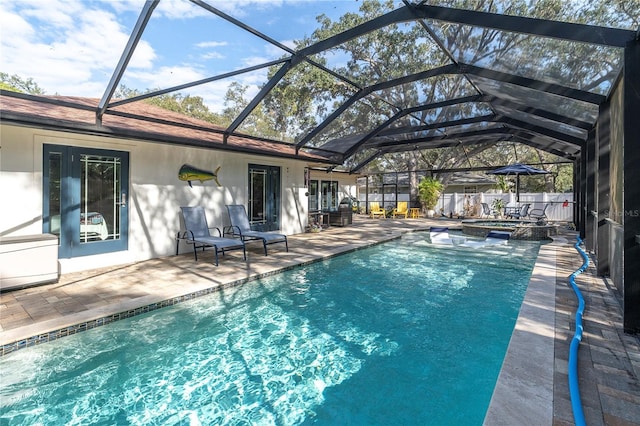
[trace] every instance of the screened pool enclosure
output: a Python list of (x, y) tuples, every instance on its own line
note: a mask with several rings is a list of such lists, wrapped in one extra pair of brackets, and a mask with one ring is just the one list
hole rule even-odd
[[(223, 2), (198, 0), (171, 2), (152, 0), (145, 2), (136, 22), (129, 22), (130, 37), (97, 106), (93, 110), (98, 128), (105, 114), (122, 114), (121, 106), (172, 93), (201, 96), (237, 90), (235, 103), (226, 97), (226, 108), (214, 118), (225, 141), (236, 136), (246, 141), (245, 152), (256, 152), (253, 141), (275, 141), (296, 155), (312, 154), (317, 161), (309, 166), (367, 174), (371, 165), (403, 172), (429, 167), (436, 174), (439, 168), (429, 163), (429, 150), (455, 148), (450, 164), (457, 168), (456, 155), (471, 164), (478, 153), (507, 142), (527, 146), (574, 165), (574, 220), (597, 264), (598, 274), (609, 275), (624, 297), (625, 331), (640, 332), (640, 263), (632, 261), (640, 257), (640, 136), (640, 44), (639, 40), (640, 6), (638, 1), (599, 3), (595, 2), (455, 1), (350, 2), (338, 1), (304, 2), (305, 11), (318, 17), (316, 27), (278, 20), (278, 8), (267, 8), (255, 3), (255, 13), (242, 13)], [(186, 45), (181, 60), (198, 66), (205, 78), (193, 79), (187, 72), (179, 84), (130, 93), (131, 97), (123, 98), (119, 86), (132, 86), (136, 70), (130, 68), (149, 31), (173, 34), (171, 42), (157, 48), (157, 54), (179, 48), (180, 34), (196, 21), (205, 21), (219, 43), (236, 44), (247, 52), (261, 52), (250, 58), (225, 58), (226, 71), (210, 71), (205, 60), (191, 55)], [(282, 39), (274, 24), (296, 28), (296, 40)], [(179, 9), (183, 19), (167, 24), (166, 15), (171, 8)], [(2, 119), (20, 121), (20, 117), (4, 113)], [(3, 92), (5, 96), (29, 97)], [(505, 164), (475, 165), (497, 167)]]

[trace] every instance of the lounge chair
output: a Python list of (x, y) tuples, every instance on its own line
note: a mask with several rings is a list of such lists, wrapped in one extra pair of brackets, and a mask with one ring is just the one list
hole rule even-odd
[(485, 240), (481, 241), (467, 241), (460, 245), (462, 247), (480, 248), (489, 246), (502, 245), (506, 245), (511, 236), (511, 232), (501, 231), (489, 231)]
[(537, 221), (547, 219), (546, 212), (549, 206), (549, 204), (545, 204), (543, 208), (541, 209), (532, 209), (529, 214), (529, 217)]
[(267, 245), (279, 243), (285, 243), (287, 253), (288, 251), (288, 241), (286, 235), (277, 233), (255, 231), (251, 229), (247, 213), (244, 205), (226, 205), (230, 219), (231, 225), (224, 228), (224, 235), (232, 235), (238, 237), (244, 242), (248, 240), (261, 240), (263, 243), (265, 256), (267, 256)]
[[(203, 207), (181, 207), (186, 230), (178, 232), (176, 238), (177, 242), (176, 247), (176, 256), (178, 253), (180, 240), (185, 240), (189, 244), (193, 244), (195, 261), (197, 261), (197, 249), (200, 248), (213, 247), (215, 252), (215, 265), (219, 265), (218, 252), (224, 255), (225, 251), (243, 249), (243, 259), (246, 260), (246, 251), (244, 241), (236, 239), (223, 238), (219, 228), (209, 228), (207, 223), (205, 211)], [(218, 237), (210, 235), (210, 229), (217, 229)]]
[(407, 218), (409, 214), (408, 202), (397, 202), (397, 207), (393, 209), (392, 213), (392, 217), (396, 219), (396, 216), (404, 216), (404, 218)]
[(430, 227), (430, 239), (433, 244), (445, 244), (449, 245), (453, 244), (453, 240), (450, 237), (448, 233), (448, 227)]
[(380, 207), (378, 202), (371, 202), (370, 205), (370, 217), (373, 218), (380, 217), (385, 218), (386, 216), (386, 212), (384, 208)]

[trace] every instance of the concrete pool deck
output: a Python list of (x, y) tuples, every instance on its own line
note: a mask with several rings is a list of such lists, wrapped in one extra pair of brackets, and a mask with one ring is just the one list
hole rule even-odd
[[(271, 246), (267, 258), (262, 253), (261, 244), (248, 244), (248, 259), (246, 263), (236, 251), (223, 256), (217, 269), (212, 263), (214, 254), (207, 252), (195, 263), (191, 253), (95, 270), (66, 274), (56, 283), (0, 294), (0, 344), (5, 354), (13, 347), (21, 347), (58, 338), (138, 313), (179, 302), (225, 286), (235, 285), (292, 267), (395, 238), (406, 232), (426, 230), (432, 225), (460, 228), (460, 220), (399, 219), (373, 220), (357, 215), (352, 226), (330, 228), (319, 233), (311, 233), (289, 236), (289, 253), (277, 246)], [(575, 236), (567, 232), (553, 243), (543, 246), (531, 280), (486, 419), (484, 424), (525, 425), (573, 425), (567, 381), (567, 360), (574, 329), (574, 314), (577, 302), (566, 278), (583, 262), (573, 247)], [(637, 336), (625, 335), (622, 331), (621, 309), (618, 295), (607, 282), (594, 276), (592, 267), (576, 279), (586, 301), (584, 336), (579, 355), (579, 377), (586, 420), (589, 425), (640, 425), (640, 344)]]

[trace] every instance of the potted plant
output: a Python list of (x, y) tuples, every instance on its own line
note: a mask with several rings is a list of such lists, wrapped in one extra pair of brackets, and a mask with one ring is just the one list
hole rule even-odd
[(434, 210), (436, 206), (441, 192), (443, 188), (442, 183), (436, 179), (432, 177), (424, 177), (420, 182), (418, 187), (419, 195), (421, 201), (424, 207), (427, 211), (427, 217), (434, 217)]
[(505, 206), (505, 202), (503, 199), (499, 198), (492, 201), (492, 207), (496, 214), (496, 216), (502, 218)]

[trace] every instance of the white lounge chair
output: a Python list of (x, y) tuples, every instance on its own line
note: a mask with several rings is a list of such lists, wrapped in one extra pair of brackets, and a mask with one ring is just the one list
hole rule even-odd
[(448, 227), (430, 227), (430, 239), (432, 244), (439, 244), (452, 245), (453, 241), (449, 235), (448, 231)]
[(511, 232), (501, 231), (495, 231), (491, 230), (488, 234), (484, 241), (467, 241), (460, 245), (461, 247), (480, 248), (489, 246), (502, 245), (506, 245), (511, 236)]

